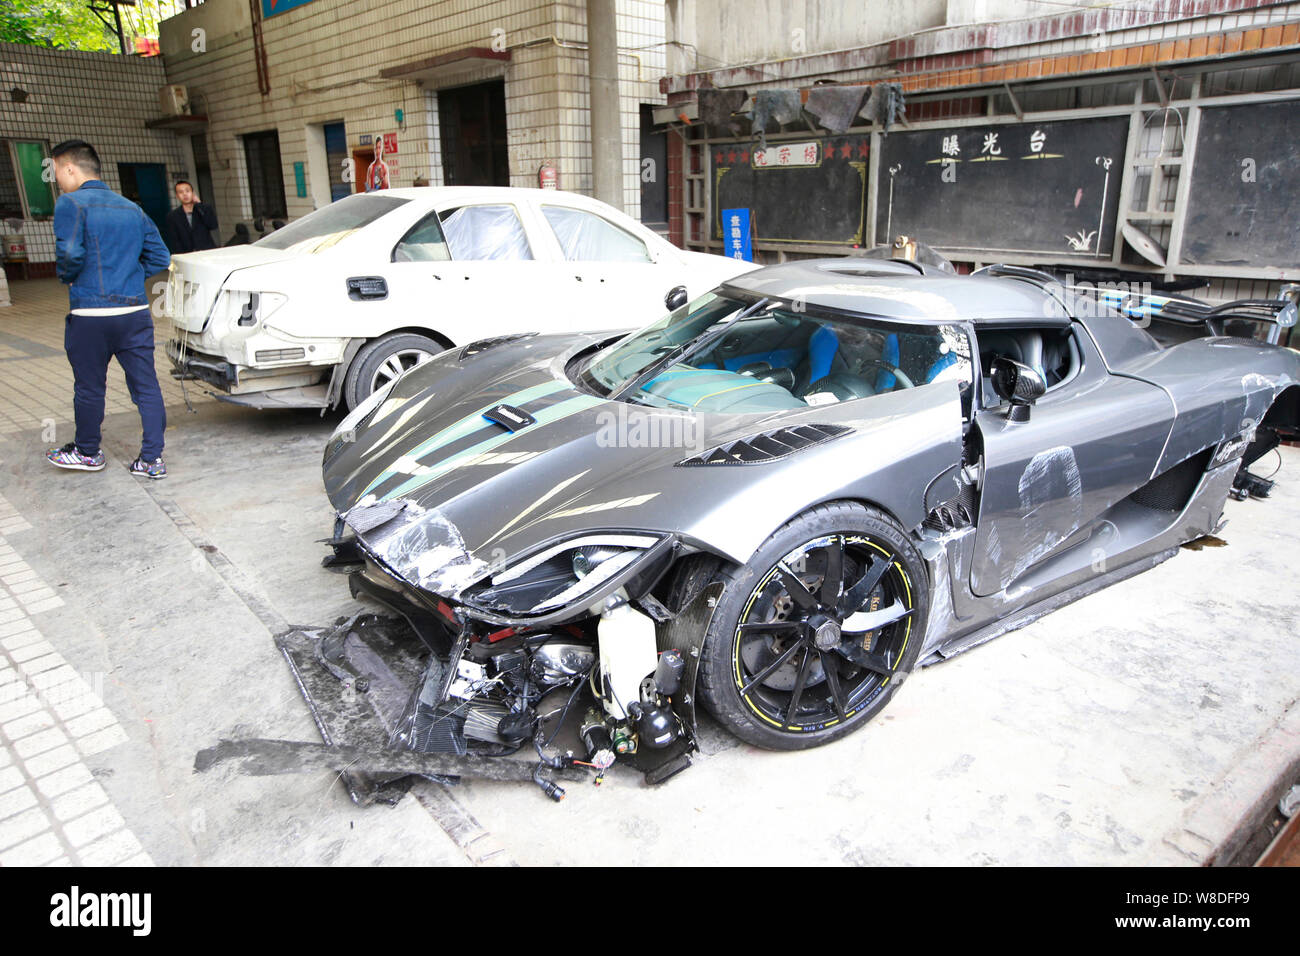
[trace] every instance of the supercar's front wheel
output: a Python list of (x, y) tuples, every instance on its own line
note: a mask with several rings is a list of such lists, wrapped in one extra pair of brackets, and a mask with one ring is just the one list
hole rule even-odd
[(727, 729), (745, 741), (771, 749), (801, 749), (829, 742), (857, 729), (883, 708), (916, 660), (923, 642), (928, 602), (922, 559), (904, 530), (885, 514), (849, 502), (821, 506), (795, 518), (773, 534), (746, 564), (723, 574), (724, 586), (703, 644), (699, 692), (704, 704)]

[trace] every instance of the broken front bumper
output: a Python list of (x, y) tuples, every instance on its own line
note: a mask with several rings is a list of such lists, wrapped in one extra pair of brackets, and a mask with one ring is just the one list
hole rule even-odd
[[(396, 803), (412, 783), (412, 774), (448, 784), (463, 776), (500, 781), (539, 782), (537, 760), (419, 752), (394, 746), (393, 741), (425, 666), (426, 651), (389, 620), (363, 613), (331, 628), (294, 628), (275, 639), (324, 742), (254, 739), (224, 739), (196, 754), (195, 769), (201, 772), (228, 763), (245, 773), (259, 776), (330, 770), (338, 775), (355, 804)], [(584, 779), (586, 774), (562, 768), (547, 770), (547, 778), (567, 780)]]
[(214, 389), (213, 395), (220, 400), (258, 408), (281, 407), (325, 407), (328, 402), (328, 378), (331, 368), (304, 365), (259, 369), (236, 365), (216, 356), (184, 349), (178, 339), (167, 342), (166, 351), (173, 367), (172, 376), (184, 380), (197, 380)]

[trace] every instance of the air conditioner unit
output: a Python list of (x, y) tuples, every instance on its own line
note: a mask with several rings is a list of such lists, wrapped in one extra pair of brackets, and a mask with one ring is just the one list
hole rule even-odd
[(160, 110), (167, 116), (179, 116), (189, 114), (190, 108), (187, 88), (183, 85), (167, 85), (160, 88), (159, 93)]

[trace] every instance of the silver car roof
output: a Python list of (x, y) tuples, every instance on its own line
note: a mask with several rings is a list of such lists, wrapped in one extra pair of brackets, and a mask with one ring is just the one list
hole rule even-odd
[(857, 258), (799, 260), (764, 268), (732, 278), (721, 287), (748, 298), (756, 296), (791, 301), (806, 308), (877, 317), (898, 322), (935, 323), (967, 321), (1014, 326), (1028, 324), (1069, 325), (1070, 315), (1060, 301), (1033, 281), (1005, 276), (958, 276), (906, 261)]

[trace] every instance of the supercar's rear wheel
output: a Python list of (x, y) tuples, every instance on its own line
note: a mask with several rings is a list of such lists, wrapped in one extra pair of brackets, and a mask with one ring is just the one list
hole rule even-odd
[(724, 574), (725, 588), (719, 599), (703, 647), (699, 688), (702, 701), (728, 730), (752, 744), (773, 749), (801, 749), (825, 743), (854, 731), (881, 710), (914, 664), (923, 641), (928, 608), (927, 585), (921, 558), (904, 530), (884, 514), (852, 503), (824, 505), (796, 518), (774, 533), (747, 564)]

